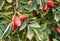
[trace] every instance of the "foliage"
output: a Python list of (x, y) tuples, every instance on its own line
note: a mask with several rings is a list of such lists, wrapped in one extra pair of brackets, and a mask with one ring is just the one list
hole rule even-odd
[[(60, 33), (57, 33), (55, 29), (56, 29), (56, 27), (60, 28), (60, 1), (56, 0), (53, 0), (55, 5), (55, 8), (48, 8), (46, 11), (42, 10), (43, 6), (50, 0), (0, 0), (0, 40), (3, 41), (60, 41)], [(24, 21), (22, 21), (22, 23), (20, 27), (16, 27), (18, 28), (13, 32), (12, 31), (11, 27), (12, 29), (12, 23), (11, 23), (14, 18), (21, 15), (22, 14), (26, 14), (28, 17), (28, 19)], [(29, 21), (29, 25), (28, 23)]]

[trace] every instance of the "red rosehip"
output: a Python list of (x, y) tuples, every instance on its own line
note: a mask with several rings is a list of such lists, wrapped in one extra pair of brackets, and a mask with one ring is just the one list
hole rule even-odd
[(12, 22), (12, 31), (13, 33), (15, 29), (19, 26), (21, 26), (21, 21), (17, 16)]
[(47, 4), (41, 9), (45, 10), (49, 9), (48, 8)]
[(13, 33), (16, 28), (14, 21), (12, 21), (12, 31)]
[(17, 16), (14, 20), (15, 26), (21, 26), (21, 21)]
[(27, 19), (27, 15), (24, 14), (20, 16), (19, 19), (23, 21)]
[(60, 33), (60, 28), (56, 28), (56, 32), (59, 33)]
[(48, 7), (53, 8), (55, 7), (54, 2), (52, 1), (48, 1), (47, 3)]

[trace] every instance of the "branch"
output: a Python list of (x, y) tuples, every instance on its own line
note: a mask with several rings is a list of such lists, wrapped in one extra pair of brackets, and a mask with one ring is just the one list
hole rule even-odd
[(18, 0), (16, 0), (16, 10), (18, 7)]

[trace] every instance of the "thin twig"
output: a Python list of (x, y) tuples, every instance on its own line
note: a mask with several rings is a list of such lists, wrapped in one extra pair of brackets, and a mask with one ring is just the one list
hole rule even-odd
[(16, 8), (14, 6), (14, 14), (12, 19), (13, 21), (16, 15)]
[(16, 0), (16, 10), (18, 7), (18, 0)]
[(19, 12), (15, 12), (19, 15), (21, 15), (21, 13)]

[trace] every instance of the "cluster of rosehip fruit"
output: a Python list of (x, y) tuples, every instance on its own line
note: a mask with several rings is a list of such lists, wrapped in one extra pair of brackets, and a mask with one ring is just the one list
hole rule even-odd
[(15, 18), (12, 22), (12, 27), (13, 25), (12, 30), (13, 33), (16, 28), (21, 26), (22, 21), (26, 20), (27, 19), (27, 15), (23, 14), (24, 15), (20, 15), (20, 16)]
[(50, 0), (45, 4), (47, 5), (43, 6), (43, 10), (47, 10), (49, 8), (54, 8), (55, 6), (54, 2), (51, 0)]
[[(49, 8), (55, 8), (55, 4), (54, 4), (53, 0), (49, 0), (43, 8), (43, 10), (47, 10)], [(56, 32), (60, 34), (60, 28), (57, 27), (56, 30)]]
[[(24, 14), (20, 16), (15, 18), (12, 22), (12, 27), (13, 25), (12, 30), (13, 32), (16, 28), (21, 26), (22, 21), (26, 20), (27, 18), (28, 17)], [(43, 10), (47, 10), (49, 8), (54, 8), (55, 6), (53, 1), (51, 0), (50, 1), (49, 0), (43, 8)], [(60, 33), (60, 28), (56, 28), (56, 32), (59, 33)], [(29, 24), (29, 23), (28, 22), (28, 24)]]

